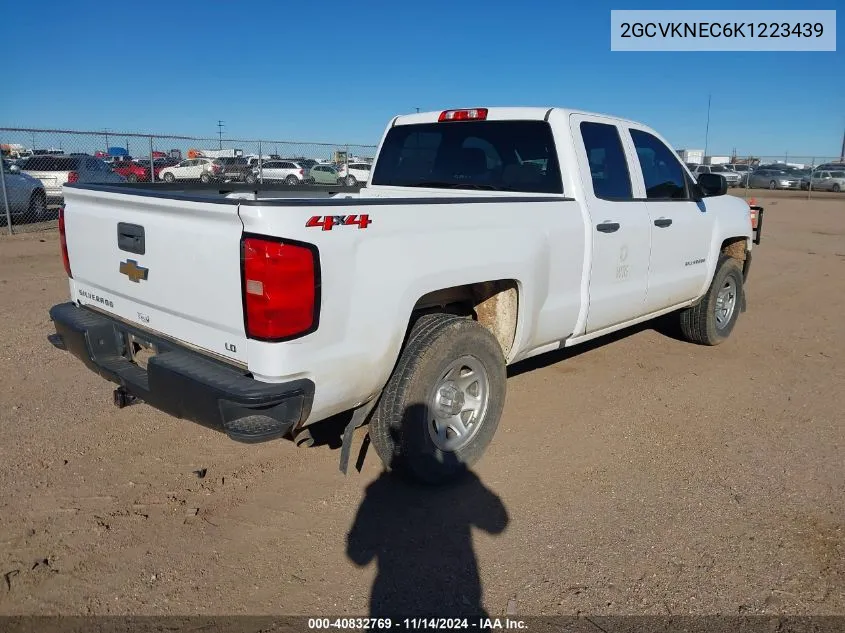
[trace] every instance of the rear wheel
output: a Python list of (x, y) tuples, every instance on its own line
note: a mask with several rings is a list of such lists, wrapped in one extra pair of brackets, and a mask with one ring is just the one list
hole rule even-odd
[(253, 174), (248, 174), (245, 178), (245, 182), (248, 184), (255, 184), (257, 181), (257, 177)]
[(345, 180), (345, 184), (350, 187), (355, 185), (357, 182), (356, 178), (352, 175), (348, 175)]
[(777, 189), (777, 182), (773, 180), (769, 182), (769, 188), (770, 190), (774, 190)]
[(839, 184), (833, 184), (832, 189), (833, 192), (840, 192), (841, 188)]
[(126, 176), (127, 183), (128, 182), (133, 183), (137, 182), (138, 178), (136, 174), (132, 173), (131, 173)]
[(200, 181), (203, 183), (207, 183), (211, 182), (211, 178), (209, 174), (207, 172), (203, 172), (200, 177)]
[(299, 179), (295, 176), (293, 175), (289, 175), (285, 180), (285, 184), (292, 186), (296, 185), (299, 183)]
[(742, 271), (737, 260), (723, 255), (720, 259), (710, 286), (706, 294), (697, 305), (682, 310), (680, 314), (681, 331), (686, 339), (692, 342), (705, 345), (718, 345), (729, 337), (736, 323), (744, 298), (743, 280)]
[(445, 314), (422, 316), (415, 324), (395, 369), (384, 390), (370, 423), (369, 433), (375, 449), (385, 466), (424, 483), (443, 483), (459, 476), (480, 458), (492, 439), (500, 420), (506, 393), (505, 360), (498, 342), (488, 330), (473, 320)]

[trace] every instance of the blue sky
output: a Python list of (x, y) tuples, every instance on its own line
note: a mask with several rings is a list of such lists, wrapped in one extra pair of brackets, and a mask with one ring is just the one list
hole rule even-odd
[[(621, 115), (654, 126), (678, 148), (703, 148), (708, 94), (712, 93), (709, 152), (838, 156), (845, 127), (845, 55), (840, 41), (837, 52), (791, 53), (650, 53), (610, 52), (610, 9), (692, 8), (684, 2), (601, 2), (463, 0), (413, 2), (353, 0), (294, 1), (178, 0), (37, 1), (1, 0), (0, 22), (7, 47), (0, 104), (0, 126), (28, 126), (217, 136), (217, 119), (226, 121), (226, 137), (361, 143), (376, 143), (390, 117), (399, 113), (478, 105), (556, 105)], [(746, 2), (741, 9), (835, 9), (838, 2)], [(707, 9), (737, 9), (737, 3), (712, 1)], [(842, 27), (844, 11), (840, 9), (837, 27)]]

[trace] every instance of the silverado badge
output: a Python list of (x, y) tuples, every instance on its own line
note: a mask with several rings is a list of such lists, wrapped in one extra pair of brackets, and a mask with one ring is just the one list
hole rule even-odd
[(132, 259), (126, 259), (128, 260), (119, 264), (119, 272), (127, 276), (133, 283), (138, 283), (142, 280), (147, 280), (148, 276), (148, 268), (139, 266), (137, 261)]

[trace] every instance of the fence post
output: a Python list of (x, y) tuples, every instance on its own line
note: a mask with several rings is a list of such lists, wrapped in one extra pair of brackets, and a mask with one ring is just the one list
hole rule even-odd
[(149, 153), (150, 161), (150, 181), (151, 183), (155, 182), (154, 155), (153, 142), (153, 138), (151, 135), (149, 138), (149, 145), (150, 155)]
[(260, 140), (258, 142), (258, 161), (259, 179), (259, 183), (263, 185), (263, 176), (262, 153), (262, 144)]
[(14, 233), (8, 200), (5, 178), (5, 167), (2, 155), (0, 155), (0, 183), (2, 183), (2, 193), (9, 235), (13, 235)]

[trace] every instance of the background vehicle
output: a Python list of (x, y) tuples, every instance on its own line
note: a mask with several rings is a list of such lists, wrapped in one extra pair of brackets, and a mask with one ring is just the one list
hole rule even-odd
[(364, 183), (368, 181), (370, 175), (371, 167), (370, 163), (357, 162), (359, 163), (349, 163), (348, 166), (344, 165), (339, 166), (338, 173), (346, 186), (353, 186), (359, 182)]
[(305, 183), (307, 176), (307, 172), (305, 168), (298, 163), (284, 160), (263, 162), (260, 175), (258, 168), (253, 169), (253, 173), (265, 181), (282, 181), (289, 185), (295, 185)]
[[(11, 164), (8, 160), (3, 158), (3, 175), (5, 182), (6, 194), (9, 206), (9, 211), (14, 222), (16, 216), (21, 216), (30, 221), (40, 221), (46, 218), (47, 212), (47, 201), (45, 189), (41, 181), (21, 171), (19, 166)], [(5, 224), (7, 220), (2, 198), (0, 196), (0, 223)]]
[(738, 186), (742, 177), (740, 174), (730, 169), (725, 165), (710, 165), (710, 173), (719, 174), (725, 178), (729, 187), (734, 187)]
[(127, 182), (146, 182), (150, 181), (150, 172), (149, 168), (133, 160), (123, 160), (115, 159), (111, 164), (111, 170), (127, 179)]
[(335, 185), (340, 183), (340, 177), (338, 171), (333, 165), (326, 165), (316, 164), (310, 168), (308, 180), (316, 184), (328, 184)]
[(182, 161), (174, 166), (164, 168), (159, 171), (159, 178), (166, 182), (173, 182), (177, 180), (188, 181), (200, 181), (206, 183), (218, 179), (223, 168), (215, 159), (207, 158), (193, 158)]
[(675, 312), (686, 340), (711, 346), (727, 341), (746, 302), (743, 290), (758, 233), (748, 203), (728, 194), (724, 176), (701, 173), (696, 183), (669, 144), (656, 131), (630, 120), (558, 108), (478, 108), (397, 116), (386, 126), (368, 184), (355, 194), (318, 191), (299, 196), (274, 186), (256, 187), (250, 196), (185, 186), (174, 194), (139, 186), (69, 186), (59, 230), (72, 301), (52, 307), (56, 346), (72, 352), (100, 375), (119, 384), (114, 401), (122, 407), (137, 397), (171, 414), (215, 427), (244, 442), (285, 437), (306, 441), (315, 423), (349, 412), (340, 464), (345, 467), (353, 429), (369, 420), (369, 436), (384, 465), (433, 484), (453, 478), (481, 457), (497, 429), (507, 391), (506, 365), (583, 342), (658, 316)]
[(126, 178), (113, 172), (105, 162), (100, 159), (88, 156), (42, 155), (34, 155), (18, 165), (22, 171), (41, 181), (45, 190), (48, 203), (63, 200), (62, 186), (68, 183), (81, 183), (85, 184), (106, 183), (124, 183)]
[(246, 158), (238, 157), (220, 157), (214, 161), (223, 168), (218, 175), (221, 180), (246, 181), (247, 177), (252, 171), (250, 167), (249, 162)]
[(755, 188), (782, 189), (796, 189), (800, 188), (801, 182), (801, 177), (791, 173), (781, 170), (763, 168), (759, 168), (753, 172), (748, 176), (748, 188)]
[[(153, 180), (160, 180), (160, 173), (163, 168), (179, 165), (180, 160), (166, 157), (162, 158), (158, 157), (154, 159), (154, 164), (153, 171), (154, 169)], [(135, 162), (142, 167), (148, 170), (150, 163), (149, 159), (135, 159)]]
[(801, 188), (807, 190), (811, 185), (813, 190), (840, 192), (845, 189), (845, 171), (839, 171), (817, 170), (810, 175), (802, 177)]

